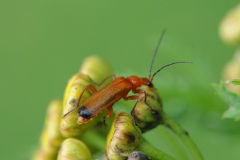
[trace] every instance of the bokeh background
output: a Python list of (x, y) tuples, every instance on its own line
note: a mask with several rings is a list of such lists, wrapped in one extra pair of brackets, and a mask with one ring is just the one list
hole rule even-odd
[[(96, 1), (70, 0), (46, 1), (24, 0), (18, 1), (0, 0), (0, 104), (1, 108), (0, 133), (0, 159), (8, 160), (17, 159), (30, 159), (33, 152), (38, 146), (40, 133), (43, 127), (46, 108), (52, 99), (61, 99), (68, 79), (77, 72), (84, 58), (94, 54), (106, 59), (114, 68), (114, 73), (118, 76), (136, 75), (146, 77), (148, 74), (151, 58), (162, 30), (167, 27), (167, 32), (164, 38), (154, 64), (154, 71), (167, 63), (177, 61), (193, 61), (193, 64), (173, 66), (161, 71), (154, 80), (155, 85), (163, 99), (165, 111), (188, 131), (202, 152), (206, 160), (219, 159), (238, 159), (240, 155), (240, 134), (239, 124), (231, 120), (221, 118), (222, 113), (227, 109), (227, 105), (217, 96), (211, 85), (220, 81), (223, 68), (233, 55), (237, 47), (226, 46), (219, 37), (219, 24), (228, 11), (238, 4), (239, 0), (223, 1), (212, 0), (192, 1), (188, 0), (178, 1)], [(158, 133), (153, 131), (145, 135), (154, 146), (158, 146), (161, 142), (158, 138)], [(121, 111), (121, 104), (134, 103), (121, 101), (114, 106), (114, 110)]]

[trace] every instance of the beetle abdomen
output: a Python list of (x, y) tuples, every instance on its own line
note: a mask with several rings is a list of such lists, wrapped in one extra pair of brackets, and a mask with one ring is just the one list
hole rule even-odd
[(93, 115), (93, 113), (88, 109), (84, 106), (82, 106), (78, 111), (79, 116), (86, 118), (91, 118)]

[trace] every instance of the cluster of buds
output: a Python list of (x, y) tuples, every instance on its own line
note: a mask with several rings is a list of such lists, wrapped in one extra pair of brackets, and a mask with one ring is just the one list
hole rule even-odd
[[(116, 114), (114, 120), (107, 120), (113, 124), (106, 127), (111, 127), (110, 132), (106, 132), (107, 128), (103, 126), (103, 119), (107, 112), (107, 110), (85, 123), (77, 124), (79, 116), (77, 104), (82, 104), (95, 93), (87, 90), (84, 91), (85, 87), (90, 84), (98, 89), (101, 89), (93, 82), (98, 82), (112, 74), (112, 70), (108, 64), (100, 58), (94, 56), (86, 59), (83, 64), (79, 72), (72, 76), (67, 85), (64, 95), (63, 101), (55, 101), (50, 104), (47, 114), (45, 126), (42, 135), (40, 148), (33, 157), (36, 160), (40, 159), (51, 160), (59, 159), (64, 160), (76, 159), (81, 160), (93, 160), (91, 152), (105, 148), (103, 146), (99, 146), (97, 142), (92, 141), (94, 135), (94, 139), (99, 138), (99, 142), (102, 137), (107, 137), (104, 156), (100, 159), (119, 160), (145, 160), (149, 159), (174, 160), (173, 157), (153, 147), (143, 140), (142, 134), (156, 127), (161, 124), (166, 126), (182, 136), (183, 129), (179, 131), (179, 127), (175, 130), (173, 121), (169, 121), (169, 117), (163, 112), (161, 99), (156, 89), (149, 87), (142, 88), (145, 92), (138, 95), (138, 99), (136, 104), (133, 108), (131, 115), (123, 112)], [(190, 139), (189, 135), (185, 135), (185, 139)], [(63, 119), (62, 117), (65, 113), (69, 113)], [(79, 98), (81, 94), (81, 99)]]
[(59, 129), (61, 116), (62, 112), (62, 101), (60, 100), (55, 100), (51, 102), (48, 108), (46, 117), (45, 122), (45, 126), (41, 135), (41, 145), (39, 149), (36, 152), (34, 156), (34, 160), (51, 160), (56, 159), (59, 149), (64, 138), (61, 134)]
[[(234, 45), (238, 45), (239, 47), (240, 41), (240, 4), (228, 12), (226, 16), (223, 19), (220, 25), (220, 30), (219, 28), (220, 34), (220, 36), (225, 43), (227, 44)], [(233, 86), (231, 82), (235, 80), (240, 80), (240, 50), (238, 49), (233, 57), (233, 59), (228, 62), (225, 66), (224, 70), (223, 71), (223, 79), (226, 83), (226, 87), (231, 91), (235, 93), (240, 94), (240, 87), (238, 86)]]
[[(89, 149), (81, 141), (77, 139), (72, 139), (80, 136), (88, 130), (98, 123), (99, 117), (90, 122), (86, 124), (77, 124), (78, 115), (76, 112), (77, 110), (71, 113), (64, 118), (62, 118), (63, 114), (76, 107), (76, 103), (78, 100), (81, 93), (86, 85), (91, 84), (93, 80), (97, 82), (101, 80), (107, 76), (112, 73), (111, 67), (104, 61), (98, 57), (93, 56), (86, 59), (83, 64), (79, 72), (73, 76), (69, 81), (65, 90), (63, 101), (61, 100), (56, 100), (50, 103), (47, 113), (44, 129), (41, 136), (40, 147), (34, 155), (33, 159), (36, 160), (49, 160), (62, 159), (78, 159), (86, 160), (91, 159), (91, 155)], [(93, 93), (86, 91), (83, 96), (80, 102), (81, 103), (88, 99)], [(93, 67), (97, 65), (99, 67)], [(91, 75), (91, 80), (89, 79)], [(80, 154), (81, 156), (77, 156)], [(79, 158), (78, 157), (83, 157)]]
[[(81, 93), (82, 93), (86, 85), (90, 84), (94, 86), (92, 79), (96, 82), (100, 81), (112, 73), (111, 67), (106, 62), (99, 58), (95, 56), (86, 59), (83, 64), (81, 68), (79, 73), (75, 74), (69, 81), (64, 94), (63, 107), (63, 114), (64, 114), (77, 107), (76, 105)], [(60, 130), (64, 137), (77, 137), (81, 135), (91, 128), (97, 123), (101, 116), (97, 117), (95, 120), (85, 124), (79, 124), (77, 123), (78, 117), (77, 110), (74, 110), (76, 111), (70, 113), (65, 117), (61, 119), (61, 121)], [(93, 93), (88, 90), (86, 90), (80, 100), (80, 104), (81, 104), (89, 98)]]

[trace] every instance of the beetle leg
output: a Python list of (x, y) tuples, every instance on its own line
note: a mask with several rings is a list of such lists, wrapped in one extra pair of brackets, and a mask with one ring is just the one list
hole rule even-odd
[(132, 117), (134, 122), (136, 126), (138, 126), (134, 116), (133, 113), (133, 111), (138, 102), (138, 98), (140, 97), (136, 96), (132, 95), (134, 96), (127, 96), (129, 97), (125, 96), (122, 98), (125, 100), (132, 100), (136, 99), (136, 102), (131, 112)]
[(111, 117), (112, 113), (113, 113), (113, 109), (111, 105), (110, 107), (108, 107), (109, 112), (108, 113), (108, 114), (105, 119), (106, 119), (110, 117)]
[(111, 116), (113, 112), (113, 108), (112, 107), (113, 105), (109, 106), (108, 109), (109, 111), (107, 116), (104, 116), (104, 121), (103, 122), (106, 127), (106, 122), (105, 122), (107, 118), (111, 117)]
[(132, 110), (131, 111), (131, 115), (136, 126), (138, 126), (137, 121), (136, 123), (135, 117), (133, 113), (134, 109), (138, 102), (138, 100), (137, 100)]
[(114, 79), (115, 81), (116, 77), (115, 75), (111, 75), (109, 76), (108, 76), (105, 78), (99, 83), (98, 83), (94, 81), (89, 77), (92, 83), (97, 86), (101, 86), (106, 80), (112, 77), (113, 81)]
[[(95, 87), (91, 85), (87, 85), (84, 89), (85, 90), (88, 88), (94, 93), (98, 92), (97, 91)], [(82, 91), (82, 93), (83, 93), (83, 92)], [(81, 95), (82, 97), (82, 94)]]
[(129, 97), (125, 96), (122, 98), (125, 100), (132, 100), (140, 98), (137, 96), (132, 95), (134, 96), (127, 96)]
[[(146, 98), (147, 96), (145, 91), (140, 89), (133, 88), (132, 91), (135, 93), (141, 94), (142, 92), (144, 95), (144, 101), (147, 106), (152, 110), (150, 111), (153, 111), (152, 107), (147, 103)], [(132, 111), (134, 110), (135, 106), (134, 107)]]
[(77, 103), (76, 108), (78, 108), (79, 104), (80, 101), (83, 95), (83, 94), (86, 90), (87, 89), (89, 88), (93, 93), (96, 93), (97, 91), (95, 87), (89, 84), (89, 85), (86, 86), (83, 90), (79, 98)]
[(133, 93), (139, 93), (137, 94), (144, 93), (145, 93), (145, 91), (141, 89), (138, 89), (134, 88), (132, 89)]

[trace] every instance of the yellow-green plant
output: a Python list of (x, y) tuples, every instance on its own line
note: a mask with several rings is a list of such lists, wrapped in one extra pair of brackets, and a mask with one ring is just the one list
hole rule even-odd
[[(44, 159), (48, 160), (63, 159), (81, 159), (92, 160), (95, 153), (101, 153), (97, 157), (102, 159), (106, 158), (111, 160), (126, 159), (132, 159), (131, 154), (135, 155), (135, 151), (141, 151), (138, 155), (145, 155), (151, 159), (172, 160), (176, 158), (154, 147), (143, 139), (143, 133), (153, 129), (159, 125), (163, 125), (173, 131), (183, 142), (195, 160), (203, 160), (201, 154), (185, 130), (184, 130), (163, 111), (162, 104), (159, 94), (154, 88), (147, 87), (143, 88), (146, 94), (140, 94), (135, 107), (131, 114), (121, 112), (116, 115), (114, 121), (112, 118), (108, 119), (108, 124), (108, 128), (104, 127), (103, 122), (103, 118), (107, 113), (109, 111), (105, 111), (89, 122), (80, 124), (77, 123), (78, 115), (78, 108), (77, 103), (82, 92), (86, 85), (90, 84), (94, 86), (95, 82), (99, 82), (106, 77), (112, 74), (112, 70), (109, 64), (100, 58), (94, 56), (86, 59), (83, 64), (79, 72), (72, 76), (69, 81), (65, 90), (63, 101), (55, 101), (50, 104), (46, 118), (46, 122), (42, 136), (40, 148), (34, 156), (34, 159)], [(80, 100), (79, 105), (80, 105), (90, 97), (93, 93), (90, 91), (86, 90)], [(101, 87), (95, 86), (99, 89), (105, 85), (104, 83)], [(109, 132), (108, 134), (109, 126), (112, 126)], [(105, 154), (103, 152), (105, 147)], [(106, 140), (106, 145), (104, 144)]]

